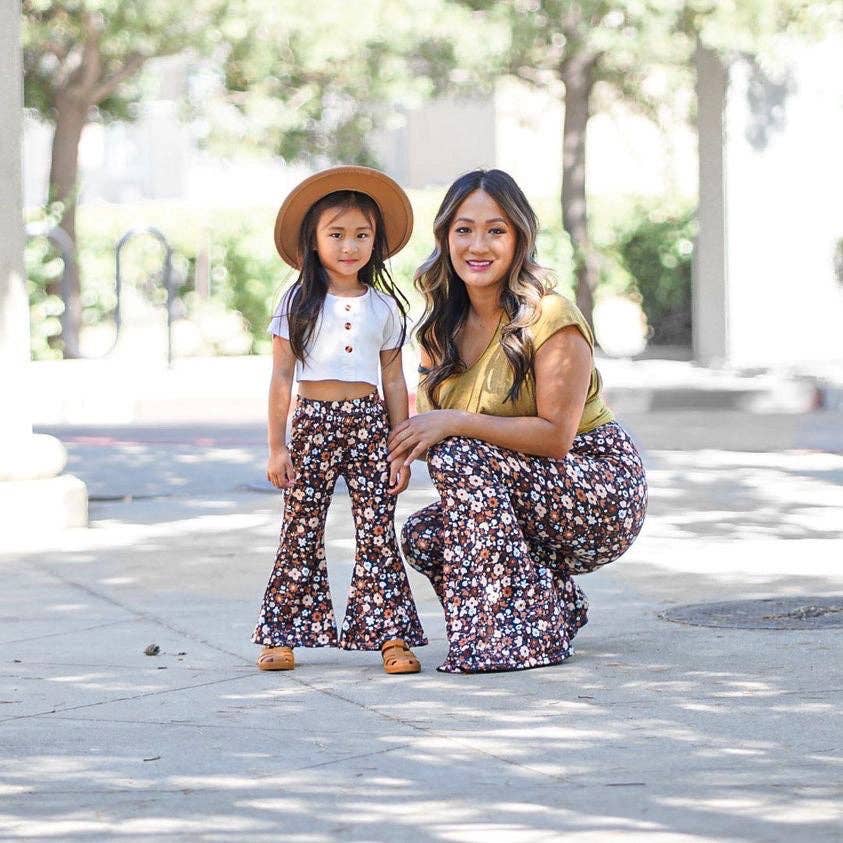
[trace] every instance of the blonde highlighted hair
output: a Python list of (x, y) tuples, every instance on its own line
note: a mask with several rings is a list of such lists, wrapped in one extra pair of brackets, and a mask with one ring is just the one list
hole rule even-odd
[(552, 280), (548, 271), (536, 262), (537, 217), (525, 196), (512, 177), (502, 170), (474, 170), (458, 178), (447, 191), (434, 220), (435, 249), (416, 272), (414, 281), (425, 302), (425, 313), (415, 335), (434, 365), (425, 372), (422, 384), (432, 405), (438, 407), (437, 393), (439, 385), (448, 378), (466, 371), (455, 341), (468, 316), (469, 300), (465, 285), (453, 269), (448, 247), (449, 232), (458, 208), (471, 193), (481, 189), (494, 199), (508, 217), (516, 232), (515, 251), (501, 295), (501, 305), (510, 321), (503, 329), (501, 344), (512, 371), (513, 381), (505, 400), (516, 400), (525, 382), (533, 377), (534, 348), (529, 327), (539, 318), (542, 298), (552, 289)]

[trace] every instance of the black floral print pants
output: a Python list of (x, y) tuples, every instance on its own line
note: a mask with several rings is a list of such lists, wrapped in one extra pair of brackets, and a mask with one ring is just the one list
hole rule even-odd
[[(403, 638), (410, 646), (426, 643), (398, 547), (394, 528), (395, 496), (388, 494), (389, 477), (386, 440), (390, 425), (384, 404), (377, 392), (363, 398), (343, 401), (320, 401), (298, 398), (291, 429), (290, 454), (298, 476), (293, 487), (284, 491), (284, 514), (277, 555), (252, 639), (257, 644), (270, 646), (311, 647), (333, 646), (353, 650), (377, 650), (388, 638)], [(344, 477), (350, 494), (356, 533), (356, 555), (344, 621), (338, 638), (329, 588), (324, 543), (325, 521), (337, 477)]]
[(641, 529), (647, 504), (647, 486), (641, 459), (630, 437), (613, 421), (576, 437), (568, 455), (561, 461), (519, 453), (473, 439), (454, 436), (430, 448), (427, 467), (441, 499), (409, 517), (401, 534), (406, 561), (428, 577), (444, 608), (450, 652), (439, 670), (452, 673), (518, 670), (560, 663), (573, 653), (572, 640), (587, 619), (587, 598), (572, 578), (616, 560), (627, 550)]

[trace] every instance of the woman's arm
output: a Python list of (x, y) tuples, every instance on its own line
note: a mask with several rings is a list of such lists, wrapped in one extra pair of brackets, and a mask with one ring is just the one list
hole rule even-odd
[(273, 367), (268, 396), (268, 440), (269, 456), (267, 466), (267, 480), (280, 489), (285, 489), (292, 485), (295, 479), (295, 472), (286, 443), (286, 425), (289, 411), (295, 366), (295, 359), (289, 341), (275, 334), (273, 338)]
[(390, 457), (409, 451), (404, 461), (408, 464), (434, 444), (450, 436), (461, 436), (480, 439), (495, 445), (528, 454), (563, 459), (571, 446), (581, 419), (590, 380), (592, 365), (592, 352), (586, 340), (575, 326), (569, 326), (556, 332), (537, 351), (534, 364), (537, 416), (502, 417), (457, 410), (436, 410), (415, 416), (395, 428), (390, 438)]
[[(402, 349), (397, 349), (380, 351), (381, 373), (383, 393), (392, 431), (400, 424), (407, 420), (409, 412), (408, 392), (403, 370)], [(392, 494), (398, 494), (406, 489), (410, 478), (410, 469), (398, 455), (390, 455), (390, 474), (388, 491)]]

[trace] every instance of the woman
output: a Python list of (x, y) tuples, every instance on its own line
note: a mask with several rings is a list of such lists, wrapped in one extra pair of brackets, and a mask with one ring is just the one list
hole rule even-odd
[(406, 560), (429, 578), (445, 610), (449, 652), (439, 670), (453, 673), (516, 670), (560, 663), (573, 653), (571, 640), (586, 621), (587, 601), (571, 575), (589, 572), (620, 557), (640, 531), (646, 508), (646, 482), (639, 454), (600, 396), (600, 376), (593, 364), (593, 333), (575, 305), (551, 291), (547, 272), (536, 263), (537, 218), (521, 190), (509, 175), (499, 170), (478, 170), (460, 177), (447, 191), (434, 223), (436, 249), (416, 273), (416, 285), (425, 297), (426, 311), (417, 332), (422, 351), (416, 415), (396, 426), (389, 438), (390, 458), (404, 453), (406, 463), (425, 455), (440, 500), (408, 518), (402, 536)]

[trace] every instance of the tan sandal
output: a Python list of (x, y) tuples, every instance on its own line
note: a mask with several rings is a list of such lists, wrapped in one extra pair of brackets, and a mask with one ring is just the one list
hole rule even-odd
[(421, 668), (420, 662), (402, 639), (391, 639), (382, 645), (381, 650), (385, 673), (390, 674), (401, 674), (418, 673)]
[(256, 661), (257, 667), (261, 670), (292, 670), (295, 666), (294, 654), (292, 648), (285, 646), (277, 647), (264, 647), (261, 652)]

